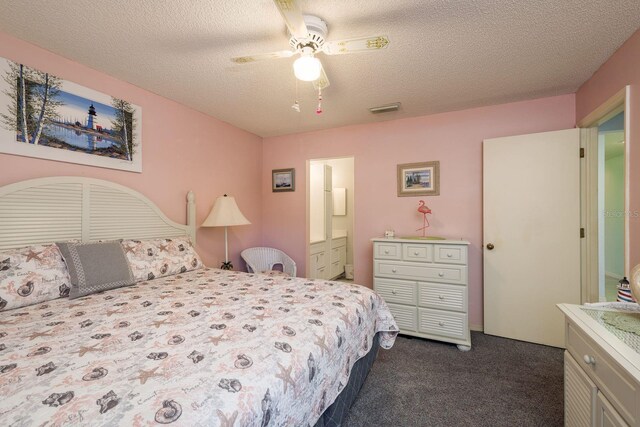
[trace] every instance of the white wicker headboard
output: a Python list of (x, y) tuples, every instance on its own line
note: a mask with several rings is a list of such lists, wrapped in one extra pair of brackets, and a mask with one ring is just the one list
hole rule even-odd
[(47, 243), (77, 239), (83, 241), (121, 239), (169, 238), (187, 235), (195, 245), (196, 219), (195, 195), (190, 191), (187, 195), (187, 226), (169, 220), (155, 204), (138, 192), (118, 184), (103, 180), (80, 177), (49, 177), (23, 181), (0, 187), (0, 249), (16, 248), (34, 244)]

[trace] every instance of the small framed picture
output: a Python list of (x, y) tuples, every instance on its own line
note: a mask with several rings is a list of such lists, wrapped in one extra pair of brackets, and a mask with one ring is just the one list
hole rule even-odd
[(272, 192), (282, 192), (295, 191), (295, 168), (290, 168), (288, 169), (280, 169), (272, 170)]
[(397, 193), (398, 197), (416, 196), (436, 196), (440, 194), (439, 175), (439, 161), (402, 164), (397, 165)]

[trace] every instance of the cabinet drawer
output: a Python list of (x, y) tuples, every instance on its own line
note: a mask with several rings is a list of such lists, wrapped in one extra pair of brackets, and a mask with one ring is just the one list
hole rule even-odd
[(424, 307), (463, 312), (467, 312), (467, 288), (462, 286), (454, 285), (445, 285), (425, 283), (419, 283), (418, 288), (418, 305)]
[(459, 284), (467, 284), (467, 267), (463, 266), (428, 264), (423, 265), (409, 262), (394, 262), (379, 260), (374, 261), (374, 275), (378, 277), (383, 277), (410, 280), (432, 281)]
[(393, 304), (387, 304), (387, 305), (395, 320), (400, 330), (400, 332), (405, 331), (411, 331), (415, 332), (417, 329), (417, 310), (415, 307), (411, 307)]
[(401, 260), (401, 244), (389, 242), (390, 243), (384, 243), (376, 242), (374, 245), (374, 257), (380, 259), (388, 259)]
[(340, 237), (342, 238), (338, 238), (332, 239), (332, 247), (336, 248), (346, 246), (346, 237)]
[(434, 245), (434, 262), (438, 263), (467, 264), (467, 246), (443, 245)]
[(332, 263), (344, 260), (346, 263), (346, 246), (336, 248), (332, 248), (331, 253), (331, 263)]
[(383, 297), (384, 300), (388, 303), (396, 303), (412, 305), (416, 305), (416, 283), (396, 280), (375, 278), (374, 281), (374, 290)]
[(315, 258), (315, 265), (318, 267), (324, 267), (327, 265), (326, 254), (325, 252), (320, 252), (318, 253), (310, 255), (312, 256), (310, 257)]
[(330, 277), (333, 278), (340, 275), (345, 272), (344, 271), (344, 264), (339, 261), (339, 260), (331, 264), (330, 273)]
[(436, 335), (462, 340), (467, 340), (467, 315), (462, 313), (456, 313), (430, 309), (418, 308), (418, 331), (425, 334)]
[(402, 256), (403, 260), (407, 261), (430, 262), (432, 261), (432, 257), (433, 245), (415, 244), (403, 243), (402, 246)]
[(310, 245), (310, 254), (314, 254), (322, 252), (326, 251), (325, 250), (326, 243), (323, 241), (316, 243)]
[[(611, 403), (628, 422), (635, 425), (636, 419), (636, 401), (638, 394), (637, 385), (627, 380), (628, 376), (592, 339), (586, 336), (572, 323), (568, 321), (566, 334), (567, 348), (579, 365), (604, 393)], [(586, 363), (591, 358), (592, 363)]]

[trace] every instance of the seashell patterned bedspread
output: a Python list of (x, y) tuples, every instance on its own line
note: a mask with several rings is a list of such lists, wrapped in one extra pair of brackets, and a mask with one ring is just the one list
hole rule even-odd
[(388, 349), (393, 345), (398, 328), (384, 301), (370, 289), (357, 285), (299, 278), (273, 277), (212, 269), (201, 269), (73, 300), (61, 299), (0, 313), (0, 425), (67, 425), (142, 426), (164, 424), (196, 426), (312, 426), (346, 384), (353, 364), (370, 350), (375, 333), (380, 332), (380, 346)]

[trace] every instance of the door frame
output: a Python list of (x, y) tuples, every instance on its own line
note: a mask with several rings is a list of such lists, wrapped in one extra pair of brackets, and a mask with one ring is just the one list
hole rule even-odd
[[(582, 303), (591, 302), (598, 302), (600, 297), (599, 286), (599, 273), (598, 204), (598, 126), (624, 110), (624, 131), (626, 140), (629, 134), (630, 116), (629, 112), (630, 86), (627, 85), (582, 119), (576, 126), (581, 129), (581, 147), (584, 151), (584, 156), (581, 160), (581, 226), (585, 232), (585, 237), (581, 243), (581, 295)], [(624, 179), (624, 275), (629, 276), (629, 218), (627, 214), (629, 207), (629, 176), (630, 166), (629, 145), (627, 140), (625, 146)]]

